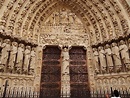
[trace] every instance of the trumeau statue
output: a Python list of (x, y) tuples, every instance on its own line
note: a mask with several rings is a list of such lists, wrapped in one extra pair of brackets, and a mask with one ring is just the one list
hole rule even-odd
[(121, 39), (119, 48), (123, 62), (126, 66), (126, 68), (128, 64), (129, 65), (130, 64), (130, 60), (128, 51), (128, 47), (127, 46), (123, 40), (122, 41)]
[(62, 69), (63, 75), (65, 73), (69, 73), (69, 51), (68, 50), (70, 49), (64, 48), (62, 52), (61, 56), (63, 59), (62, 58), (63, 63), (62, 61), (63, 66), (62, 64)]
[(17, 48), (18, 50), (18, 43), (16, 42), (12, 42), (11, 51), (10, 53), (9, 66), (10, 71), (13, 71), (15, 65), (16, 55), (18, 51)]
[[(106, 46), (105, 52), (106, 56), (107, 64), (110, 68), (109, 68), (112, 72), (113, 66), (112, 53), (112, 52), (110, 47), (107, 43)], [(111, 68), (112, 68), (112, 69), (111, 70)]]
[(23, 58), (24, 48), (24, 44), (20, 43), (18, 49), (17, 60), (16, 64), (17, 62), (16, 66), (18, 74), (19, 72), (20, 74), (21, 70), (23, 62)]
[(104, 73), (106, 70), (107, 65), (106, 64), (105, 52), (102, 46), (101, 46), (97, 49), (99, 49), (99, 56), (101, 69)]
[(120, 66), (121, 68), (122, 63), (121, 65), (121, 60), (119, 52), (119, 46), (118, 48), (117, 43), (113, 42), (115, 43), (112, 43), (112, 53), (114, 61), (114, 63), (117, 71), (119, 68)]
[(69, 70), (69, 48), (65, 47), (64, 47), (62, 51), (61, 58), (62, 56), (62, 68), (61, 66), (62, 70), (62, 77), (61, 82), (62, 80), (61, 84), (62, 88), (62, 92), (63, 96), (67, 94), (69, 97), (70, 91), (70, 83), (69, 85), (70, 81)]
[(30, 67), (30, 73), (29, 74), (33, 75), (35, 66), (36, 66), (36, 55), (35, 48), (33, 47), (31, 52), (31, 56)]
[(94, 60), (94, 65), (96, 73), (99, 73), (99, 54), (96, 48), (93, 48), (93, 52)]
[(31, 47), (30, 46), (26, 46), (26, 48), (24, 52), (25, 57), (24, 62), (24, 67), (23, 65), (24, 73), (26, 73), (27, 75), (29, 65), (30, 59)]

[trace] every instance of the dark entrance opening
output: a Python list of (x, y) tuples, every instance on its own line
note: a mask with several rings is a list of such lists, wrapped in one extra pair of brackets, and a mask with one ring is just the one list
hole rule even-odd
[[(41, 85), (40, 94), (40, 98), (61, 98), (61, 66), (62, 66), (60, 62), (61, 62), (61, 50), (57, 47), (59, 46), (46, 46), (45, 50), (44, 48), (43, 51), (43, 61), (41, 77)], [(88, 79), (88, 73), (86, 59), (86, 49), (85, 51), (83, 47), (72, 47), (69, 52), (70, 60), (69, 59), (70, 65), (69, 64), (70, 74), (70, 88), (71, 88), (70, 92), (71, 98), (90, 98), (90, 91)]]
[(61, 79), (61, 71), (60, 60), (61, 50), (57, 47), (59, 46), (47, 46), (43, 51), (43, 63), (42, 67), (41, 80), (40, 98), (60, 98), (60, 93), (61, 87), (60, 83)]
[(86, 58), (86, 49), (85, 51), (83, 47), (71, 47), (73, 48), (69, 51), (70, 59), (70, 78), (71, 94), (71, 98), (90, 98), (90, 91), (88, 79), (88, 73), (86, 61), (87, 61)]

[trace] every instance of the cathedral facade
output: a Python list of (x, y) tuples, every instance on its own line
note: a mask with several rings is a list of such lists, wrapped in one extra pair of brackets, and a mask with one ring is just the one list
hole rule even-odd
[(23, 89), (35, 91), (45, 94), (49, 92), (57, 96), (60, 95), (64, 96), (69, 97), (76, 94), (79, 90), (85, 92), (89, 91), (90, 92), (98, 90), (110, 90), (111, 86), (114, 89), (126, 89), (130, 90), (130, 0), (0, 0), (0, 84), (1, 90), (7, 79), (8, 81), (8, 87), (13, 88), (18, 86), (19, 90)]

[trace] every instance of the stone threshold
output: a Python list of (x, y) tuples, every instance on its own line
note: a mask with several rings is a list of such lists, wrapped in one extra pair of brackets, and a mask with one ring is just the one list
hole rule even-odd
[(30, 75), (19, 74), (15, 74), (5, 73), (0, 73), (0, 77), (4, 78), (8, 78), (6, 77), (11, 78), (26, 78), (24, 77), (29, 78), (34, 78), (34, 76)]

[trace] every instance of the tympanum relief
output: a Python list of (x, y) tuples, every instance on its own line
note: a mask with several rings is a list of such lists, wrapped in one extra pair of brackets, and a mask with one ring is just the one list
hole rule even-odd
[(76, 15), (76, 14), (73, 13), (69, 10), (65, 8), (62, 8), (58, 9), (50, 15), (46, 21), (42, 25), (41, 27), (40, 25), (39, 31), (40, 35), (39, 42), (40, 44), (49, 45), (83, 45), (81, 46), (85, 45), (85, 47), (88, 43), (89, 45), (88, 36), (88, 35), (84, 27), (82, 22), (81, 21)]

